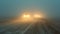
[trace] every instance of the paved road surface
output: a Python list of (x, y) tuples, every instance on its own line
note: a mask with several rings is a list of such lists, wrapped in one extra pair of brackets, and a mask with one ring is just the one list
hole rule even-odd
[(0, 34), (60, 34), (60, 23), (58, 22), (44, 22), (46, 23), (40, 22), (36, 22), (34, 23), (30, 23), (26, 24), (20, 23), (22, 24), (18, 23), (6, 23), (0, 24)]

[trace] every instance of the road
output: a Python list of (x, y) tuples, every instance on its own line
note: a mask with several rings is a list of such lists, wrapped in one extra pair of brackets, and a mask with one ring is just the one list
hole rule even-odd
[(60, 25), (59, 27), (60, 23), (56, 22), (47, 22), (49, 21), (41, 22), (40, 21), (33, 23), (34, 22), (30, 23), (6, 23), (0, 24), (0, 34), (60, 34)]

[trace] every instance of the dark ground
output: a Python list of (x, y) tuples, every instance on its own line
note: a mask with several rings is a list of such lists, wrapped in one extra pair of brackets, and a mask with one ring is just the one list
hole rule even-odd
[(60, 21), (56, 20), (58, 21), (52, 20), (48, 20), (50, 21), (44, 20), (42, 20), (46, 22), (40, 22), (40, 21), (33, 23), (24, 24), (14, 23), (16, 24), (12, 23), (0, 23), (0, 34), (60, 34)]

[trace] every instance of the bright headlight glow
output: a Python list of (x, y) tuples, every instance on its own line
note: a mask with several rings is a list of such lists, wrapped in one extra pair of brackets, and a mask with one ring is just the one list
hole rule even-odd
[(32, 21), (33, 20), (30, 14), (24, 14), (22, 17), (22, 21)]
[(23, 15), (24, 18), (30, 18), (30, 15)]
[[(32, 22), (40, 19), (45, 18), (45, 14), (41, 12), (38, 10), (26, 10), (28, 11), (23, 10), (22, 13), (20, 13), (16, 20), (13, 21), (18, 22)], [(24, 11), (24, 12), (23, 13), (23, 11)]]
[(43, 17), (39, 14), (31, 14), (33, 15), (29, 14), (23, 14), (22, 17), (22, 21), (34, 21), (36, 17), (37, 18), (41, 18)]
[(37, 18), (41, 18), (43, 16), (36, 14), (32, 17)]

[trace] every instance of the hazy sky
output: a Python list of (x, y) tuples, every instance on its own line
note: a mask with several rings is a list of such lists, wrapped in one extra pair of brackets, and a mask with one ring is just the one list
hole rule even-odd
[(15, 16), (22, 10), (28, 8), (35, 7), (35, 6), (39, 9), (46, 10), (44, 12), (50, 17), (60, 17), (60, 0), (0, 0), (0, 17), (11, 17)]

